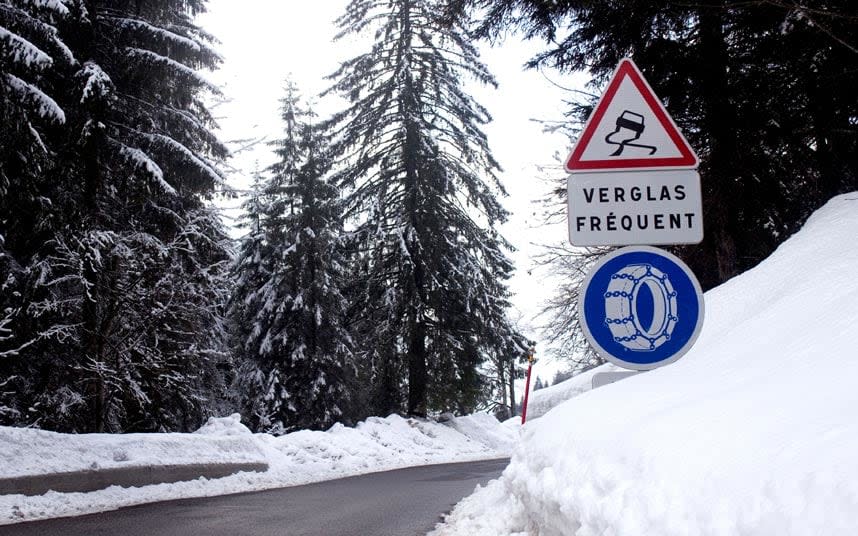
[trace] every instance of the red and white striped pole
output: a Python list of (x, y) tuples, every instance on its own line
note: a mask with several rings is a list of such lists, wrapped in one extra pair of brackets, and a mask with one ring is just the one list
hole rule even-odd
[(529, 363), (527, 372), (525, 392), (524, 397), (522, 410), (521, 423), (523, 425), (525, 424), (526, 420), (527, 409), (529, 396), (531, 377), (532, 367), (535, 360), (534, 357), (535, 350), (532, 346), (528, 350), (528, 361)]

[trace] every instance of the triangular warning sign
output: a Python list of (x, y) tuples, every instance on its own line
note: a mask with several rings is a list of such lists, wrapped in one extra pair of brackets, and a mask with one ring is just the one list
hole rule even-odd
[(566, 169), (570, 172), (589, 172), (631, 170), (673, 169), (692, 169), (698, 167), (698, 158), (632, 60), (625, 57), (619, 64), (605, 91), (587, 122), (566, 163)]

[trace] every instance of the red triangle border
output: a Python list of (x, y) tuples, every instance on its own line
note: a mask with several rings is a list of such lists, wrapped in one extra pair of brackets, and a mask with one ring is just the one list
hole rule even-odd
[[(608, 86), (587, 122), (566, 163), (566, 170), (570, 172), (648, 169), (657, 168), (661, 169), (670, 168), (683, 169), (698, 168), (698, 158), (646, 81), (631, 59), (625, 57), (618, 66)], [(630, 78), (647, 104), (679, 151), (682, 156), (662, 158), (645, 158), (614, 160), (595, 160), (581, 161), (581, 157), (600, 124), (622, 82), (626, 77)]]

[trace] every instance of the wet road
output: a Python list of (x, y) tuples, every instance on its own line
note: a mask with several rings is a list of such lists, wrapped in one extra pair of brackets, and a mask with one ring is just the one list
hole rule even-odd
[(281, 489), (216, 497), (153, 503), (100, 514), (27, 523), (0, 527), (0, 535), (43, 536), (152, 536), (156, 535), (173, 536), (403, 536), (424, 535), (462, 498), (470, 494), (476, 486), (499, 476), (509, 461), (504, 459), (478, 462), (417, 467)]

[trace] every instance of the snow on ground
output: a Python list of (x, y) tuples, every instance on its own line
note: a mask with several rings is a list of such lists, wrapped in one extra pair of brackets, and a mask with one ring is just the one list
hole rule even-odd
[(489, 459), (508, 456), (518, 436), (517, 430), (503, 426), (490, 415), (475, 415), (453, 419), (446, 423), (409, 419), (393, 415), (386, 418), (370, 418), (353, 428), (336, 425), (326, 432), (300, 431), (278, 437), (252, 433), (235, 416), (214, 418), (194, 434), (95, 434), (67, 435), (28, 429), (0, 427), (0, 478), (103, 468), (196, 463), (261, 462), (269, 463), (269, 471), (262, 473), (241, 473), (224, 478), (129, 488), (114, 487), (90, 493), (48, 493), (42, 496), (0, 495), (0, 525), (22, 521), (90, 513), (154, 501), (217, 495), (282, 487), (410, 466)]
[(567, 380), (545, 388), (534, 391), (530, 394), (528, 403), (527, 416), (528, 420), (535, 419), (544, 415), (554, 407), (591, 389), (594, 375), (601, 372), (612, 372), (626, 370), (609, 363), (602, 365), (583, 372)]
[(672, 536), (803, 535), (852, 536), (858, 533), (858, 402), (856, 344), (858, 335), (858, 193), (835, 198), (810, 218), (806, 226), (759, 266), (706, 294), (706, 323), (697, 345), (675, 364), (584, 393), (525, 426), (522, 439), (502, 477), (465, 499), (435, 531), (434, 536), (527, 534), (552, 535)]
[(484, 413), (479, 413), (453, 419), (448, 423), (453, 429), (475, 441), (500, 452), (510, 454), (517, 439), (520, 426), (520, 422), (513, 426), (509, 426), (504, 423), (499, 423), (495, 417)]
[(135, 466), (175, 464), (265, 462), (265, 456), (256, 442), (248, 441), (242, 433), (250, 434), (249, 430), (234, 418), (228, 417), (221, 419), (214, 419), (194, 434), (62, 434), (33, 429), (0, 427), (0, 457), (2, 470), (0, 477), (6, 478), (53, 473)]

